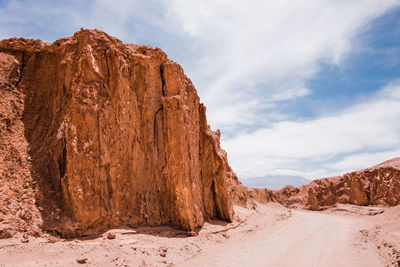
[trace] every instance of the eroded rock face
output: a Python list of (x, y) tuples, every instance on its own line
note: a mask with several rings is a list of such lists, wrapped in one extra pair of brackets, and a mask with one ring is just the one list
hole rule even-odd
[[(28, 200), (40, 207), (45, 230), (53, 230), (65, 235), (79, 235), (121, 225), (173, 225), (182, 229), (193, 230), (212, 218), (218, 218), (228, 221), (232, 220), (233, 212), (228, 183), (232, 175), (226, 159), (226, 155), (219, 145), (219, 132), (213, 132), (207, 124), (204, 106), (199, 101), (196, 90), (179, 65), (169, 60), (164, 52), (159, 49), (146, 46), (128, 45), (98, 30), (82, 30), (71, 37), (58, 40), (50, 45), (39, 40), (11, 39), (0, 41), (1, 65), (1, 95), (18, 94), (17, 111), (9, 113), (17, 118), (12, 122), (18, 123), (18, 148), (22, 151), (19, 156), (24, 163), (30, 157), (32, 164), (24, 164), (24, 180), (31, 184), (27, 187), (32, 191), (32, 182), (37, 184), (36, 198), (29, 195)], [(2, 169), (2, 184), (9, 183), (7, 163), (9, 159), (0, 158)], [(1, 143), (0, 151), (10, 150), (10, 143)], [(1, 106), (8, 107), (13, 100), (2, 99)], [(2, 118), (2, 133), (8, 122)], [(1, 199), (1, 207), (7, 200)], [(3, 213), (11, 212), (7, 208)]]
[(39, 233), (42, 225), (40, 214), (35, 204), (34, 193), (33, 189), (34, 185), (34, 181), (30, 173), (31, 167), (28, 148), (29, 144), (26, 140), (24, 133), (24, 124), (22, 120), (22, 116), (24, 111), (24, 104), (23, 93), (18, 88), (20, 69), (21, 56), (17, 54), (11, 54), (0, 52), (0, 238), (5, 238), (12, 237), (15, 230), (24, 231), (32, 235)]
[(383, 163), (371, 168), (360, 171), (348, 173), (340, 177), (325, 178), (313, 181), (306, 185), (297, 188), (290, 186), (274, 191), (266, 189), (249, 189), (249, 192), (253, 198), (260, 202), (278, 202), (286, 206), (291, 207), (298, 206), (313, 210), (321, 210), (327, 207), (338, 203), (360, 205), (374, 205), (395, 206), (400, 204), (400, 157)]

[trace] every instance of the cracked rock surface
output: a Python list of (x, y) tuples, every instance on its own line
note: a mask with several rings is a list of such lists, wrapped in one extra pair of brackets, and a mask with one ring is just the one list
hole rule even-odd
[(207, 124), (204, 106), (200, 103), (196, 90), (179, 65), (173, 62), (159, 49), (146, 46), (126, 44), (98, 30), (82, 30), (71, 37), (60, 39), (50, 44), (37, 40), (14, 38), (0, 41), (0, 191), (0, 234), (6, 237), (16, 231), (38, 232), (42, 229), (53, 231), (65, 236), (73, 236), (94, 233), (122, 225), (136, 226), (143, 225), (169, 225), (188, 230), (194, 230), (213, 218), (232, 221), (233, 213), (230, 184), (239, 182), (227, 163), (225, 152), (219, 147), (219, 132), (213, 132)]

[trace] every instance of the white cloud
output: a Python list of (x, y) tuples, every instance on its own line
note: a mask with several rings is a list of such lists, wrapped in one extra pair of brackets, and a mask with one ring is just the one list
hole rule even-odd
[(343, 159), (337, 162), (324, 165), (328, 168), (339, 170), (343, 173), (360, 170), (365, 168), (374, 166), (387, 160), (400, 156), (400, 149), (378, 152), (364, 153), (356, 154), (344, 157)]
[(271, 96), (271, 101), (275, 102), (280, 101), (288, 100), (293, 98), (302, 97), (307, 95), (311, 93), (312, 92), (308, 89), (303, 87), (294, 87), (290, 88), (286, 89), (288, 90), (284, 90), (281, 92), (276, 93)]
[[(317, 72), (321, 62), (336, 64), (340, 64), (352, 47), (355, 36), (368, 22), (399, 2), (394, 0), (366, 0), (354, 1), (308, 0), (292, 1), (288, 0), (274, 1), (255, 0), (250, 2), (223, 0), (209, 0), (195, 1), (173, 0), (169, 6), (169, 16), (178, 19), (183, 29), (195, 42), (199, 59), (189, 70), (190, 77), (194, 79), (202, 98), (208, 107), (208, 114), (211, 124), (224, 130), (226, 126), (231, 127), (233, 117), (237, 126), (241, 127), (241, 116), (233, 116), (224, 123), (221, 119), (220, 108), (226, 105), (233, 106), (240, 99), (240, 103), (252, 102), (256, 101), (259, 106), (263, 103), (281, 101), (304, 96), (311, 92), (304, 83)], [(246, 111), (253, 119), (246, 122), (257, 124), (259, 120), (259, 110), (252, 108)], [(227, 119), (230, 114), (223, 116)]]
[[(298, 171), (297, 175), (331, 175), (349, 170), (351, 160), (354, 160), (354, 169), (368, 167), (370, 163), (377, 164), (381, 160), (386, 160), (385, 156), (396, 156), (396, 148), (400, 147), (400, 81), (390, 84), (371, 97), (371, 100), (357, 104), (338, 113), (306, 121), (282, 121), (272, 124), (271, 127), (257, 130), (251, 133), (240, 134), (228, 140), (223, 140), (223, 147), (227, 150), (232, 167), (243, 177), (261, 176), (267, 173), (275, 173), (291, 167), (287, 174), (293, 174)], [(349, 155), (343, 159), (338, 159), (336, 163), (328, 161), (339, 155)], [(312, 163), (319, 163), (316, 167), (312, 167)], [(367, 158), (370, 160), (360, 161)], [(360, 155), (350, 155), (355, 153)]]

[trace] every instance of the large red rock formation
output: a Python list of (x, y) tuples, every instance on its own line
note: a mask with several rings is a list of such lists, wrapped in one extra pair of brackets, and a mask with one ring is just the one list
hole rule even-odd
[(359, 171), (348, 173), (340, 177), (325, 178), (313, 181), (306, 185), (296, 188), (292, 186), (287, 186), (280, 190), (274, 191), (266, 189), (249, 189), (249, 195), (260, 202), (279, 202), (288, 207), (299, 206), (314, 210), (320, 210), (337, 203), (360, 205), (375, 205), (394, 206), (400, 204), (400, 158), (396, 158), (385, 162), (371, 168)]
[(212, 218), (218, 218), (228, 221), (232, 221), (233, 213), (229, 182), (237, 183), (237, 179), (228, 165), (225, 153), (219, 146), (219, 132), (213, 132), (207, 124), (205, 108), (200, 102), (196, 90), (179, 65), (169, 60), (164, 52), (157, 48), (126, 44), (98, 30), (82, 30), (72, 37), (60, 39), (51, 44), (36, 40), (14, 38), (0, 41), (0, 136), (0, 180), (1, 184), (0, 205), (0, 233), (8, 233), (19, 229), (30, 231), (42, 227), (67, 235), (79, 235), (121, 225), (171, 225), (184, 229), (193, 230)]

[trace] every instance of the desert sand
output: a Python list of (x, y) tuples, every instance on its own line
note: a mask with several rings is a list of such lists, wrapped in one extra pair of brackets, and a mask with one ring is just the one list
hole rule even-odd
[[(164, 266), (400, 266), (400, 206), (388, 208), (380, 207), (364, 207), (339, 204), (325, 211), (312, 211), (286, 208), (276, 203), (257, 205), (255, 210), (235, 206), (235, 220), (231, 223), (216, 220), (206, 224), (195, 236), (189, 236), (187, 232), (166, 227), (147, 227), (114, 229), (99, 235), (66, 240), (48, 235), (40, 238), (29, 237), (25, 239), (21, 236), (12, 239), (0, 240), (0, 266)], [(107, 239), (108, 233), (115, 233), (115, 239)], [(86, 262), (81, 265), (78, 260)]]

